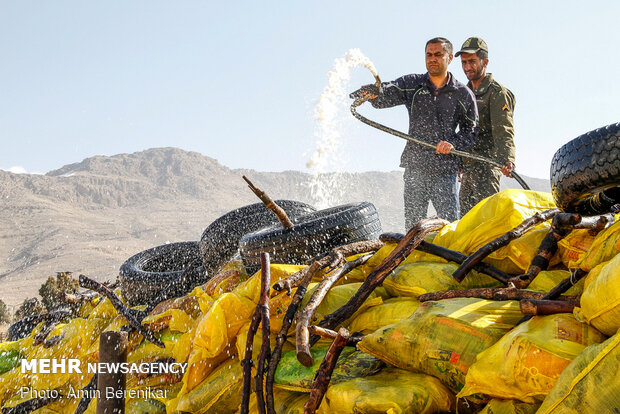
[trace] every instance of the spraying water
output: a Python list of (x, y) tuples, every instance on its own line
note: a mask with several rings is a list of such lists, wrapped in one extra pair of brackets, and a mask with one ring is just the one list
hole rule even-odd
[(331, 168), (338, 168), (343, 158), (338, 119), (338, 115), (342, 109), (348, 107), (346, 100), (347, 93), (345, 89), (349, 81), (352, 69), (358, 66), (365, 66), (376, 76), (376, 70), (373, 63), (358, 49), (351, 49), (346, 53), (345, 57), (336, 59), (334, 65), (334, 69), (328, 73), (328, 84), (321, 94), (315, 109), (315, 118), (317, 122), (315, 133), (317, 140), (317, 149), (305, 166), (311, 170), (311, 177), (310, 188), (313, 201), (317, 208), (324, 208), (338, 204), (340, 196), (337, 185), (341, 184), (342, 173), (326, 173)]

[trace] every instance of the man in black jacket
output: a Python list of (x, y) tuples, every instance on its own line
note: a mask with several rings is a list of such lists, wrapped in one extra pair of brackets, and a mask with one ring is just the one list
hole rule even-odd
[(405, 168), (404, 183), (405, 225), (408, 230), (427, 215), (428, 203), (432, 202), (440, 217), (451, 221), (459, 219), (459, 202), (457, 186), (459, 163), (458, 157), (449, 154), (452, 149), (469, 150), (474, 144), (477, 131), (478, 115), (474, 95), (467, 87), (458, 81), (448, 71), (448, 65), (453, 60), (452, 45), (446, 38), (438, 37), (430, 40), (426, 43), (425, 52), (427, 73), (406, 75), (391, 82), (382, 83), (380, 89), (370, 85), (363, 86), (358, 93), (372, 95), (371, 102), (375, 108), (386, 108), (405, 104), (409, 114), (409, 135), (436, 146), (434, 150), (412, 142), (407, 143), (401, 157), (400, 166)]

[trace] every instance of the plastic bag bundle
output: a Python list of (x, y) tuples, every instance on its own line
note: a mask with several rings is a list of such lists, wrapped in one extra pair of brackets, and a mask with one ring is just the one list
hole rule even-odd
[(586, 253), (581, 256), (576, 262), (570, 262), (568, 267), (572, 269), (577, 268), (581, 268), (582, 270), (589, 271), (598, 265), (612, 259), (620, 251), (620, 216), (617, 214), (615, 223), (602, 231), (596, 236)]
[(620, 383), (617, 379), (618, 371), (620, 371), (620, 335), (616, 334), (601, 344), (589, 346), (577, 356), (569, 366), (565, 369), (552, 390), (542, 404), (538, 412), (542, 414), (564, 414), (568, 413), (575, 414), (617, 412), (620, 408)]
[(492, 346), (478, 355), (477, 360), (470, 368), (467, 374), (465, 386), (457, 397), (466, 397), (476, 393), (503, 399), (515, 399), (530, 403), (539, 402), (550, 392), (563, 370), (586, 346), (602, 342), (605, 338), (599, 331), (575, 319), (572, 314), (558, 314), (539, 317), (535, 317), (512, 330)]
[(615, 334), (620, 327), (620, 253), (608, 262), (600, 264), (590, 271), (585, 282), (585, 287), (580, 301), (581, 309), (575, 309), (575, 314), (582, 320), (594, 326), (602, 332), (609, 336)]
[(351, 323), (350, 328), (350, 332), (359, 332), (365, 335), (372, 333), (376, 330), (408, 318), (413, 314), (420, 304), (416, 299), (408, 297), (397, 297), (386, 299), (383, 304), (371, 307), (364, 311), (359, 313)]
[(237, 411), (241, 402), (242, 378), (243, 380), (242, 368), (237, 357), (226, 361), (210, 374), (196, 387), (188, 393), (181, 395), (171, 402), (170, 406), (175, 407), (176, 411), (200, 414), (205, 413), (232, 413)]
[(478, 353), (491, 346), (513, 327), (522, 316), (518, 301), (491, 301), (467, 298), (433, 302), (424, 302), (411, 317), (379, 330), (365, 337), (358, 345), (359, 349), (397, 367), (434, 376), (455, 392), (459, 392), (464, 385), (466, 373)]
[(384, 369), (378, 374), (362, 378), (357, 378), (330, 386), (327, 391), (318, 412), (323, 414), (350, 413), (431, 413), (451, 411), (455, 406), (453, 394), (434, 377), (389, 367)]
[[(551, 195), (547, 193), (525, 190), (507, 189), (487, 198), (480, 202), (458, 221), (452, 223), (441, 230), (434, 239), (434, 243), (469, 255), (487, 243), (511, 230), (536, 213), (556, 207)], [(540, 223), (536, 228), (548, 227), (549, 223)]]

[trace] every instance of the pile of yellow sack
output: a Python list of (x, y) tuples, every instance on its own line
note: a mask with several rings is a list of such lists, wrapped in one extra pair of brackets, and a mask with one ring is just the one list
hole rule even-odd
[[(581, 305), (574, 313), (537, 317), (516, 326), (522, 316), (518, 301), (493, 301), (468, 298), (419, 303), (417, 298), (420, 294), (442, 290), (501, 286), (492, 278), (472, 271), (460, 285), (450, 275), (459, 266), (429, 254), (415, 251), (386, 278), (384, 282), (343, 325), (350, 331), (365, 335), (356, 348), (348, 347), (342, 352), (318, 413), (423, 413), (446, 412), (531, 413), (598, 412), (620, 410), (620, 382), (614, 379), (620, 364), (619, 330), (620, 318), (620, 223), (616, 223), (594, 237), (586, 230), (575, 231), (562, 241), (548, 271), (541, 272), (528, 289), (546, 292), (579, 267), (589, 272), (587, 278), (568, 291), (567, 295), (581, 295)], [(249, 325), (259, 298), (261, 274), (247, 275), (240, 264), (232, 262), (225, 269), (228, 278), (217, 278), (186, 296), (161, 304), (143, 323), (154, 328), (166, 347), (161, 349), (132, 333), (127, 362), (174, 361), (188, 364), (184, 375), (128, 376), (127, 389), (150, 391), (147, 398), (131, 398), (126, 401), (126, 413), (235, 413), (240, 409), (243, 377), (240, 361), (245, 351)], [(21, 388), (56, 390), (64, 397), (35, 411), (39, 413), (74, 413), (80, 398), (70, 397), (72, 390), (79, 391), (90, 382), (92, 374), (21, 374), (19, 362), (22, 358), (79, 358), (83, 364), (97, 361), (99, 335), (105, 331), (118, 331), (126, 322), (107, 299), (96, 299), (82, 306), (79, 317), (55, 327), (47, 338), (60, 337), (60, 341), (53, 346), (32, 345), (40, 326), (26, 339), (0, 344), (0, 406), (11, 407), (32, 398), (19, 392)], [(465, 217), (426, 237), (428, 241), (468, 255), (538, 212), (555, 207), (550, 194), (528, 191), (506, 190), (477, 204)], [(330, 342), (321, 339), (312, 349), (315, 365), (306, 368), (296, 360), (294, 325), (290, 330), (274, 380), (276, 413), (302, 413), (316, 372)], [(551, 223), (546, 221), (484, 260), (509, 274), (525, 273)], [(366, 264), (355, 269), (332, 288), (316, 311), (316, 321), (344, 305), (355, 293), (363, 281), (396, 246), (393, 242), (382, 247)], [(270, 305), (271, 349), (293, 295), (272, 291)], [(272, 284), (302, 269), (303, 265), (271, 264)], [(253, 355), (255, 362), (263, 339), (260, 328), (254, 339)], [(308, 288), (303, 307), (321, 278), (320, 274)], [(250, 412), (258, 412), (254, 395), (250, 398)], [(94, 413), (96, 403), (92, 401), (86, 413)]]

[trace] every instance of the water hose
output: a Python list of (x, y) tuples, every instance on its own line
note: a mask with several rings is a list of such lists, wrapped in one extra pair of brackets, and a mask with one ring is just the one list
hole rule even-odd
[[(404, 133), (373, 121), (359, 114), (356, 109), (359, 106), (370, 99), (372, 95), (369, 95), (365, 97), (360, 97), (353, 102), (350, 108), (352, 115), (362, 122), (380, 130), (425, 147), (436, 149), (435, 145), (423, 141), (415, 138), (410, 135)], [(475, 154), (454, 149), (449, 152), (451, 154), (466, 158), (472, 159), (490, 164), (501, 169), (504, 165), (494, 160)], [(523, 189), (530, 190), (530, 188), (526, 182), (513, 170), (510, 175), (520, 184)], [(376, 80), (376, 85), (378, 89), (381, 84), (379, 76), (375, 73), (372, 73)]]

